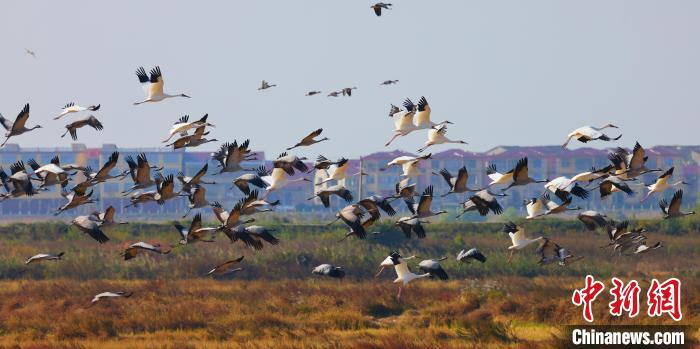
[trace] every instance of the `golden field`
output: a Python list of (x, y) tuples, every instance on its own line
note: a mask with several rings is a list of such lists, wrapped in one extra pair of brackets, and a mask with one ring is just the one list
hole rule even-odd
[[(338, 244), (344, 230), (339, 226), (328, 229), (318, 224), (290, 224), (286, 222), (266, 222), (275, 228), (281, 243), (256, 252), (218, 237), (216, 243), (202, 243), (176, 249), (168, 255), (141, 255), (128, 262), (119, 257), (120, 250), (130, 242), (142, 240), (174, 243), (178, 235), (168, 224), (131, 224), (109, 234), (112, 240), (103, 246), (61, 223), (12, 224), (0, 227), (2, 255), (0, 261), (0, 348), (438, 348), (528, 348), (553, 347), (562, 342), (561, 324), (582, 324), (581, 309), (570, 304), (572, 290), (583, 286), (583, 276), (591, 272), (608, 287), (594, 305), (596, 324), (673, 324), (668, 317), (650, 319), (643, 314), (634, 319), (615, 319), (606, 314), (610, 276), (639, 280), (644, 293), (652, 278), (679, 277), (683, 282), (683, 319), (680, 324), (698, 324), (700, 277), (696, 267), (700, 248), (695, 220), (675, 228), (656, 222), (634, 223), (648, 226), (650, 242), (663, 241), (665, 248), (640, 256), (614, 256), (599, 247), (607, 242), (604, 233), (583, 231), (575, 222), (552, 221), (526, 223), (533, 235), (543, 234), (585, 258), (565, 268), (538, 265), (534, 248), (518, 253), (511, 264), (506, 264), (508, 239), (496, 223), (432, 223), (425, 240), (407, 239), (387, 223), (376, 226), (382, 233), (365, 241), (349, 240)], [(392, 248), (425, 258), (450, 256), (443, 266), (452, 279), (446, 282), (426, 279), (412, 282), (397, 302), (393, 270), (373, 279), (379, 263)], [(243, 271), (217, 279), (202, 277), (213, 265), (244, 254)], [(459, 264), (452, 258), (459, 249), (476, 245), (489, 257), (486, 263)], [(310, 270), (321, 262), (344, 266), (348, 277), (338, 280), (311, 276)], [(24, 258), (39, 252), (66, 252), (63, 261), (24, 265)], [(99, 292), (116, 290), (133, 291), (133, 297), (107, 300), (88, 308), (91, 298)], [(642, 296), (642, 310), (647, 309)]]

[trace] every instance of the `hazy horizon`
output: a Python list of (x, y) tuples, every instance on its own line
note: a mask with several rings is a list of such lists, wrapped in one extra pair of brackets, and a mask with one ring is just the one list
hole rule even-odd
[[(379, 151), (399, 149), (414, 152), (426, 141), (426, 131), (416, 132), (383, 147), (392, 134), (393, 122), (387, 116), (390, 104), (425, 96), (431, 105), (433, 121), (450, 120), (448, 137), (470, 142), (464, 149), (478, 153), (499, 145), (557, 145), (563, 143), (568, 132), (582, 125), (618, 124), (622, 129), (622, 140), (608, 143), (572, 144), (571, 148), (631, 146), (638, 140), (643, 146), (699, 144), (695, 132), (700, 101), (697, 97), (700, 52), (696, 46), (700, 25), (695, 19), (700, 3), (684, 0), (659, 6), (654, 1), (584, 2), (499, 2), (447, 1), (439, 3), (395, 2), (393, 9), (376, 18), (367, 2), (331, 2), (318, 0), (301, 3), (284, 1), (205, 3), (142, 2), (32, 1), (7, 3), (0, 26), (8, 34), (0, 38), (5, 62), (0, 68), (4, 84), (0, 113), (12, 121), (25, 103), (32, 104), (28, 127), (40, 123), (44, 128), (10, 139), (22, 147), (68, 147), (74, 141), (60, 137), (66, 124), (81, 116), (71, 115), (57, 121), (51, 120), (68, 101), (82, 105), (101, 104), (103, 109), (94, 113), (106, 127), (102, 132), (81, 128), (78, 142), (92, 148), (111, 142), (121, 147), (160, 148), (171, 123), (185, 113), (194, 118), (209, 113), (213, 127), (210, 137), (220, 140), (191, 150), (211, 151), (223, 142), (250, 138), (252, 148), (274, 156), (319, 126), (331, 141), (295, 151), (308, 156), (353, 157)], [(141, 65), (148, 70), (159, 64), (166, 80), (165, 92), (190, 94), (192, 99), (176, 99), (133, 107), (132, 103), (144, 97), (134, 72)], [(352, 97), (326, 98), (327, 92), (357, 85)], [(264, 91), (256, 90), (262, 78), (279, 85)], [(400, 79), (398, 85), (378, 86), (386, 79)], [(304, 97), (308, 90), (323, 90), (321, 95)], [(431, 150), (436, 153), (456, 145), (441, 145)], [(36, 51), (36, 59), (24, 53), (25, 47)]]

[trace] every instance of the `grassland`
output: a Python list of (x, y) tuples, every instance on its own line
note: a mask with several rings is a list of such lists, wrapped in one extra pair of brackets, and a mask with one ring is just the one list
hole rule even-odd
[[(275, 227), (282, 244), (255, 252), (221, 238), (216, 242), (182, 247), (167, 255), (143, 255), (131, 261), (122, 261), (118, 252), (130, 242), (141, 240), (175, 243), (178, 234), (168, 224), (131, 224), (109, 234), (112, 240), (102, 246), (76, 230), (59, 223), (12, 224), (0, 227), (0, 347), (201, 348), (374, 348), (551, 347), (559, 343), (560, 325), (582, 323), (580, 310), (569, 303), (572, 290), (582, 285), (582, 275), (591, 274), (607, 283), (610, 276), (638, 279), (645, 290), (651, 278), (680, 277), (683, 281), (683, 324), (698, 324), (700, 281), (697, 265), (700, 246), (696, 222), (639, 222), (649, 229), (649, 242), (663, 241), (665, 247), (642, 256), (614, 256), (601, 247), (607, 240), (603, 232), (586, 232), (576, 222), (556, 221), (527, 223), (532, 234), (543, 234), (585, 258), (565, 268), (539, 265), (532, 249), (518, 254), (510, 265), (506, 263), (508, 239), (498, 224), (438, 223), (428, 226), (428, 238), (408, 240), (388, 223), (376, 226), (382, 233), (361, 241), (336, 242), (344, 233), (340, 226), (329, 229), (318, 224), (272, 220), (263, 224)], [(373, 280), (378, 264), (391, 249), (428, 258), (454, 255), (459, 249), (477, 245), (488, 257), (487, 264), (459, 264), (451, 258), (443, 263), (451, 281), (419, 280), (411, 284), (397, 303), (393, 271)], [(245, 271), (214, 280), (202, 276), (212, 265), (243, 254)], [(650, 324), (671, 323), (670, 319), (650, 319), (642, 315), (632, 320), (610, 318), (606, 310), (607, 296), (595, 304), (596, 323)], [(348, 276), (341, 281), (311, 277), (310, 269), (323, 262), (344, 266)], [(92, 295), (107, 290), (134, 291), (134, 296), (86, 308)], [(24, 258), (42, 252), (66, 251), (65, 260), (24, 266)]]

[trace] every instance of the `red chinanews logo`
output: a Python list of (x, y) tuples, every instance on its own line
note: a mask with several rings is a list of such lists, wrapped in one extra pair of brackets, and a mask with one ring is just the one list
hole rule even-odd
[[(681, 281), (676, 278), (671, 278), (661, 283), (657, 279), (652, 279), (651, 284), (647, 292), (647, 302), (648, 308), (647, 313), (650, 318), (667, 314), (675, 321), (680, 321), (682, 317), (681, 306)], [(609, 313), (614, 316), (621, 316), (626, 312), (631, 319), (640, 313), (640, 305), (639, 296), (641, 292), (641, 288), (636, 280), (632, 280), (626, 284), (614, 276), (611, 280), (612, 286), (609, 292), (614, 299), (608, 303)], [(592, 305), (598, 295), (602, 293), (605, 288), (603, 283), (595, 280), (593, 276), (587, 275), (585, 279), (585, 284), (583, 288), (574, 290), (572, 297), (572, 303), (577, 306), (583, 306), (582, 312), (584, 320), (588, 322), (594, 322)]]

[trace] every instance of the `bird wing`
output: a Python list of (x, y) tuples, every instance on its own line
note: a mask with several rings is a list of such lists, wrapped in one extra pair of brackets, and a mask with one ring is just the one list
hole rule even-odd
[(419, 200), (418, 209), (417, 208), (418, 213), (423, 212), (429, 212), (432, 201), (433, 191), (433, 186), (431, 185), (425, 189), (423, 194)]
[(92, 228), (88, 230), (88, 235), (100, 243), (104, 243), (110, 240), (109, 239), (106, 235), (105, 235), (103, 231), (98, 228), (100, 227), (96, 224), (94, 224)]
[(528, 158), (526, 157), (521, 159), (520, 159), (516, 165), (514, 170), (513, 181), (515, 182), (524, 181), (528, 179), (529, 178), (528, 163)]
[(226, 217), (225, 225), (229, 228), (235, 227), (239, 221), (241, 213), (242, 206), (241, 202), (240, 202), (235, 205), (234, 206), (232, 210), (228, 213), (228, 217)]
[(87, 125), (88, 125), (98, 131), (103, 129), (103, 126), (101, 122), (95, 117), (91, 115), (91, 116), (88, 117), (87, 121)]
[(202, 228), (201, 219), (201, 213), (199, 213), (194, 216), (194, 217), (189, 228), (188, 233), (187, 235)]
[(153, 97), (158, 95), (162, 95), (163, 93), (164, 82), (160, 68), (157, 66), (150, 71), (150, 86), (148, 87), (148, 91), (149, 97)]
[(413, 121), (414, 113), (406, 112), (408, 113), (400, 114), (395, 117), (394, 123), (395, 125), (395, 129), (398, 130), (404, 130), (409, 129), (412, 125), (413, 127)]
[(646, 160), (645, 157), (645, 151), (643, 147), (637, 142), (636, 143), (633, 149), (632, 156), (629, 161), (629, 167), (633, 169), (637, 169), (642, 168)]
[(430, 126), (431, 124), (430, 117), (431, 109), (425, 97), (421, 97), (417, 105), (418, 109), (416, 113), (416, 118), (415, 122), (416, 126)]
[(151, 181), (150, 172), (151, 169), (147, 159), (145, 153), (142, 153), (137, 156), (137, 162), (136, 183), (142, 184), (147, 183)]
[(449, 186), (452, 188), (454, 184), (452, 180), (453, 180), (453, 178), (450, 172), (445, 168), (444, 168), (440, 170), (439, 173), (443, 178), (448, 185)]
[(206, 163), (192, 178), (189, 183), (191, 184), (195, 184), (199, 183), (203, 176), (207, 173), (208, 167), (208, 163)]
[(673, 213), (677, 214), (680, 213), (681, 203), (682, 205), (683, 190), (677, 190), (674, 194), (671, 200), (670, 204), (668, 208), (668, 213), (675, 214)]
[(17, 116), (15, 121), (12, 125), (12, 130), (16, 130), (23, 129), (25, 126), (26, 121), (28, 120), (29, 114), (29, 104), (27, 103)]
[(322, 132), (324, 130), (321, 128), (318, 129), (312, 132), (301, 140), (300, 143), (308, 143), (313, 142), (315, 137), (319, 136)]
[(106, 210), (104, 214), (101, 218), (102, 221), (109, 222), (113, 222), (114, 220), (115, 213), (115, 209), (114, 207), (110, 205)]
[(100, 177), (104, 177), (108, 176), (109, 172), (116, 166), (119, 156), (119, 152), (113, 152), (110, 156), (108, 160), (103, 166), (97, 173), (95, 177), (99, 178)]
[(457, 178), (454, 184), (455, 188), (466, 188), (467, 186), (468, 181), (469, 177), (466, 167), (463, 167), (458, 171)]
[(1, 113), (0, 115), (0, 124), (8, 131), (10, 131), (11, 130), (13, 125), (12, 122), (5, 118), (4, 117)]

